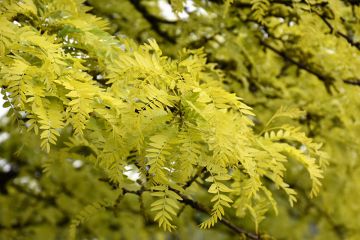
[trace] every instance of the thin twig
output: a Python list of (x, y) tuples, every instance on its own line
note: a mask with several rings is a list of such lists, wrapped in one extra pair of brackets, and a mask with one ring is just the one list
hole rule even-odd
[(359, 51), (360, 49), (360, 42), (355, 42), (355, 40), (349, 36), (338, 30), (334, 31), (334, 27), (331, 24), (325, 17), (318, 13), (317, 14), (320, 18), (325, 24), (329, 29), (330, 31), (330, 33), (335, 33), (336, 36), (339, 36), (346, 40), (350, 45), (356, 47)]

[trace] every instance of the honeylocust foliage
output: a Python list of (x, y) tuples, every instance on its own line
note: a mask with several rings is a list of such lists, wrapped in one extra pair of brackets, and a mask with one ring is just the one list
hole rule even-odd
[[(358, 30), (355, 24), (341, 25), (337, 20), (359, 13), (358, 6), (346, 1), (335, 0), (327, 2), (313, 1), (192, 1), (198, 10), (190, 12), (187, 0), (170, 0), (176, 21), (162, 17), (157, 1), (113, 1), (43, 0), (0, 0), (0, 74), (2, 93), (11, 121), (2, 127), (12, 134), (3, 150), (18, 169), (14, 180), (4, 185), (1, 211), (12, 211), (15, 198), (18, 205), (25, 204), (28, 196), (37, 208), (27, 210), (24, 216), (19, 213), (0, 221), (0, 238), (13, 239), (51, 237), (55, 238), (146, 239), (151, 237), (180, 236), (187, 240), (195, 233), (220, 239), (231, 238), (232, 231), (244, 238), (254, 239), (285, 236), (280, 226), (291, 218), (291, 211), (305, 208), (308, 201), (315, 211), (307, 217), (297, 213), (302, 224), (294, 234), (292, 239), (301, 239), (307, 227), (329, 228), (338, 226), (320, 202), (331, 203), (337, 194), (327, 189), (320, 200), (312, 199), (320, 193), (324, 175), (333, 180), (337, 164), (344, 172), (348, 165), (335, 162), (343, 156), (338, 142), (346, 135), (342, 129), (355, 129), (348, 135), (353, 162), (351, 166), (356, 166), (359, 150), (356, 135), (359, 131), (358, 112), (357, 65), (360, 61), (355, 38)], [(358, 225), (349, 226), (339, 215), (340, 224), (347, 232)], [(328, 223), (310, 221), (323, 214)], [(333, 17), (330, 10), (337, 7), (344, 11)], [(325, 142), (332, 159), (323, 150), (321, 142)], [(321, 34), (324, 28), (330, 28), (331, 34)], [(345, 234), (335, 229), (335, 237)], [(332, 56), (332, 50), (345, 60)], [(349, 39), (347, 32), (357, 32)], [(345, 109), (354, 109), (349, 115)], [(331, 165), (325, 171), (329, 158)], [(38, 212), (39, 218), (30, 218)], [(189, 15), (181, 21), (184, 13)]]

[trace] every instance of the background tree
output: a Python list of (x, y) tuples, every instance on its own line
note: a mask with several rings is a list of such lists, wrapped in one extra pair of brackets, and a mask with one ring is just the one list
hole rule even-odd
[(5, 107), (9, 108), (8, 117), (2, 118), (0, 205), (0, 239), (162, 239), (166, 237), (184, 239), (233, 239), (239, 237), (254, 239), (360, 239), (360, 208), (357, 202), (359, 192), (359, 137), (360, 33), (359, 22), (360, 8), (356, 1), (334, 0), (323, 1), (311, 0), (195, 1), (128, 0), (120, 1), (30, 0), (20, 1), (0, 1), (0, 75)]

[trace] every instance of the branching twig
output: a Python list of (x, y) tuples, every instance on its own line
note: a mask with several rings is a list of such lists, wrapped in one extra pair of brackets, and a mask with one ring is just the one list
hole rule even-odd
[(330, 33), (335, 33), (337, 37), (338, 36), (339, 36), (346, 40), (350, 45), (356, 47), (359, 51), (360, 49), (360, 42), (355, 42), (354, 39), (338, 30), (334, 31), (334, 28), (330, 23), (325, 17), (318, 13), (317, 14), (320, 18), (325, 24), (329, 29), (330, 31)]

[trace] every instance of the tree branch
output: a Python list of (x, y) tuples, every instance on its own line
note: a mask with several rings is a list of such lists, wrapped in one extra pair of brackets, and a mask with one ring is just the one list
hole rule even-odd
[(346, 83), (351, 85), (360, 86), (360, 79), (351, 78), (343, 80), (345, 84)]
[(360, 42), (355, 42), (353, 38), (345, 34), (338, 30), (337, 30), (334, 32), (334, 28), (326, 18), (322, 15), (318, 13), (316, 13), (329, 29), (331, 34), (332, 33), (335, 33), (336, 36), (339, 36), (346, 40), (350, 45), (356, 47), (359, 51), (360, 49)]
[(355, 42), (354, 39), (351, 38), (345, 34), (339, 31), (336, 31), (336, 34), (342, 37), (351, 45), (355, 47), (359, 50), (360, 50), (360, 42)]
[(280, 56), (284, 59), (288, 61), (311, 74), (316, 76), (319, 80), (323, 81), (328, 92), (331, 93), (330, 88), (330, 86), (333, 86), (333, 83), (336, 81), (334, 77), (327, 75), (326, 75), (322, 73), (316, 69), (310, 66), (305, 63), (298, 61), (294, 59), (289, 56), (284, 52), (274, 47), (263, 40), (260, 40), (260, 43), (267, 48), (271, 50)]
[[(211, 215), (209, 209), (198, 202), (181, 193), (178, 190), (171, 188), (170, 189), (175, 192), (183, 199), (178, 202), (181, 202), (193, 208), (194, 209), (207, 214)], [(245, 235), (248, 239), (258, 240), (260, 239), (256, 234), (248, 232), (240, 227), (235, 225), (231, 221), (224, 217), (219, 221), (231, 230), (236, 233)], [(127, 188), (122, 188), (123, 194), (129, 193), (132, 194), (139, 196), (145, 191), (149, 191), (144, 188), (142, 188), (136, 191), (125, 189)]]
[[(289, 56), (284, 52), (280, 50), (277, 49), (271, 45), (260, 39), (260, 43), (267, 48), (278, 54), (280, 56), (298, 67), (319, 78), (319, 80), (323, 81), (328, 92), (330, 92), (330, 86), (333, 86), (333, 83), (336, 81), (335, 78), (329, 75), (326, 75), (314, 68), (305, 63), (304, 63), (297, 61)], [(346, 84), (360, 86), (360, 79), (352, 78), (350, 79), (346, 79), (342, 81)]]
[[(164, 39), (171, 43), (176, 44), (176, 39), (171, 36), (166, 32), (160, 29), (159, 22), (164, 23), (169, 23), (171, 22), (169, 21), (163, 20), (156, 17), (150, 14), (146, 7), (143, 6), (140, 2), (140, 0), (130, 0), (130, 2), (134, 7), (148, 22), (151, 26), (154, 31), (160, 36)], [(170, 23), (175, 23), (176, 22), (172, 22)]]
[(203, 173), (205, 172), (206, 168), (206, 167), (201, 168), (203, 169), (199, 169), (197, 173), (187, 182), (185, 184), (183, 187), (185, 189), (191, 186), (194, 181)]
[[(243, 234), (249, 239), (259, 240), (260, 238), (256, 234), (247, 232), (247, 231), (239, 227), (234, 224), (229, 220), (226, 218), (224, 217), (219, 221), (223, 224), (236, 233), (241, 234)], [(179, 202), (181, 202), (193, 208), (194, 209), (207, 214), (210, 215), (211, 215), (209, 209), (198, 202), (191, 199), (187, 196), (176, 191), (177, 190), (171, 189), (181, 196), (182, 200)]]

